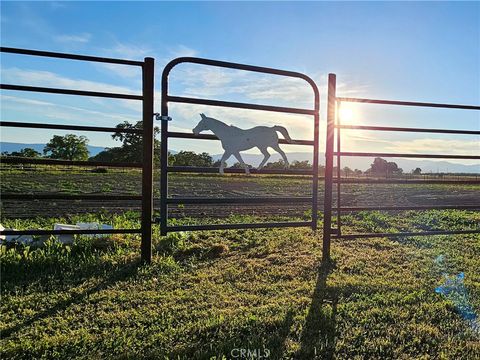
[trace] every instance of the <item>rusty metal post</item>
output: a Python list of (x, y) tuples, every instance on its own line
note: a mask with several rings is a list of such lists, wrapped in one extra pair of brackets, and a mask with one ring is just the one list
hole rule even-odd
[(328, 93), (327, 116), (327, 127), (326, 148), (325, 157), (326, 155), (325, 168), (325, 183), (324, 206), (323, 251), (323, 261), (329, 261), (330, 257), (331, 228), (332, 208), (333, 171), (334, 136), (336, 102), (336, 74), (329, 74), (328, 81)]
[(153, 203), (153, 172), (154, 150), (154, 126), (153, 122), (154, 106), (154, 59), (147, 56), (144, 60), (144, 64), (142, 68), (142, 72), (143, 84), (142, 88), (143, 102), (143, 156), (142, 179), (142, 218), (141, 258), (143, 262), (150, 263), (151, 259), (152, 229)]

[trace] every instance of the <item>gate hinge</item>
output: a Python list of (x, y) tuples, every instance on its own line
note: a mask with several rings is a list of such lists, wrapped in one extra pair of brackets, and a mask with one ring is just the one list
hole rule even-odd
[(154, 113), (153, 115), (155, 116), (155, 120), (163, 120), (170, 121), (173, 119), (169, 116), (163, 116), (159, 113)]

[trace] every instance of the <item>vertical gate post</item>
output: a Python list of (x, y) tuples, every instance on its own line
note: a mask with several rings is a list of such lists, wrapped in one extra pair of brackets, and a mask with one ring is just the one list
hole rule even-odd
[(317, 88), (316, 83), (313, 87), (315, 96), (314, 102), (314, 108), (315, 112), (314, 117), (314, 142), (313, 165), (313, 175), (312, 198), (312, 230), (316, 232), (318, 225), (318, 196), (319, 166), (319, 121), (320, 99), (318, 88)]
[(163, 236), (167, 235), (167, 218), (168, 214), (167, 201), (166, 201), (168, 194), (168, 150), (168, 101), (167, 97), (168, 91), (168, 75), (172, 67), (169, 63), (164, 69), (162, 74), (161, 87), (161, 144), (160, 167), (160, 235)]
[(154, 111), (154, 59), (147, 56), (144, 60), (144, 64), (142, 68), (142, 73), (143, 115), (143, 156), (142, 179), (142, 215), (141, 224), (142, 228), (141, 249), (141, 258), (143, 262), (150, 263), (151, 259), (152, 227), (153, 205), (153, 172), (154, 150), (154, 121), (153, 117)]
[(331, 229), (332, 207), (333, 172), (334, 133), (336, 102), (336, 74), (329, 74), (328, 81), (328, 93), (327, 116), (327, 132), (326, 145), (325, 180), (324, 210), (323, 247), (323, 260), (327, 262), (330, 258)]

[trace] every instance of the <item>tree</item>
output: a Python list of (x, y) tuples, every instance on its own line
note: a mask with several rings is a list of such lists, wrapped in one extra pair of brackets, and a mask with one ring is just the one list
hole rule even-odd
[(391, 174), (404, 172), (401, 170), (395, 162), (387, 162), (387, 166), (386, 170), (387, 174)]
[(385, 174), (387, 171), (387, 161), (381, 158), (375, 158), (373, 163), (370, 166), (370, 172), (376, 174)]
[(415, 175), (420, 175), (422, 171), (421, 168), (417, 167), (416, 169), (412, 171), (412, 174)]
[(347, 165), (345, 168), (344, 166), (343, 172), (345, 176), (349, 176), (353, 175), (354, 171), (350, 168)]
[(204, 152), (200, 154), (190, 151), (180, 151), (179, 153), (172, 155), (173, 162), (172, 165), (177, 166), (188, 166), (209, 167), (213, 167), (213, 159), (208, 153)]
[(358, 169), (356, 169), (355, 168), (354, 173), (356, 176), (361, 176), (363, 174), (362, 170)]
[(265, 165), (265, 168), (268, 169), (284, 169), (285, 167), (285, 162), (282, 160), (284, 159), (281, 159), (275, 162), (270, 162)]
[(399, 168), (397, 164), (394, 162), (388, 162), (385, 160), (381, 158), (375, 158), (373, 164), (372, 162), (370, 169), (367, 171), (373, 174), (383, 174), (387, 175), (394, 174), (399, 174), (403, 173), (403, 169)]
[(89, 153), (87, 146), (89, 140), (84, 136), (79, 136), (72, 134), (68, 134), (64, 136), (54, 135), (52, 139), (48, 142), (44, 148), (43, 153), (48, 157), (54, 159), (77, 160), (87, 160)]
[(311, 169), (312, 167), (308, 160), (302, 161), (295, 160), (291, 163), (290, 168), (293, 169)]
[(25, 158), (37, 158), (41, 156), (41, 153), (31, 148), (24, 148), (19, 151), (14, 151), (10, 153), (6, 152), (2, 152), (2, 155), (5, 156), (24, 157)]
[[(112, 139), (122, 142), (122, 146), (109, 148), (90, 158), (90, 160), (95, 161), (122, 162), (141, 162), (143, 159), (143, 134), (136, 131), (143, 129), (143, 122), (139, 121), (134, 125), (126, 121), (115, 126), (119, 130), (112, 134)], [(154, 138), (154, 162), (160, 162), (160, 141)], [(154, 127), (154, 136), (159, 134), (160, 131), (158, 127)], [(129, 132), (124, 132), (120, 130), (134, 130)]]
[[(244, 166), (239, 163), (241, 162), (236, 162), (229, 168), (236, 169), (244, 169)], [(247, 164), (248, 168), (251, 169), (253, 168), (253, 166), (249, 164)]]

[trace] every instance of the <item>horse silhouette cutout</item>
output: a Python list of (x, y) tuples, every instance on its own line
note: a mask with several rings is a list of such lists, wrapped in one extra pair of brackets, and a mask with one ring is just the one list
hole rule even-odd
[(201, 120), (193, 130), (193, 134), (197, 135), (204, 131), (212, 131), (219, 139), (225, 151), (220, 161), (221, 163), (219, 171), (223, 175), (226, 162), (230, 156), (234, 156), (244, 168), (246, 174), (250, 174), (248, 166), (243, 160), (239, 151), (244, 151), (252, 148), (257, 147), (264, 156), (264, 158), (257, 169), (262, 169), (270, 157), (268, 150), (269, 146), (281, 155), (285, 163), (285, 168), (289, 168), (289, 163), (285, 153), (279, 146), (279, 140), (277, 132), (281, 133), (288, 143), (293, 143), (286, 128), (281, 126), (275, 126), (271, 127), (263, 126), (258, 126), (244, 130), (232, 125), (228, 125), (216, 119), (207, 116), (201, 112)]

